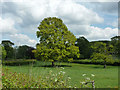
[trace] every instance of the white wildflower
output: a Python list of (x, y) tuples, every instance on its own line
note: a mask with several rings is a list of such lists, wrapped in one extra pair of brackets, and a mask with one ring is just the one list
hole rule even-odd
[(68, 79), (71, 79), (69, 76)]
[(96, 75), (92, 74), (90, 75), (93, 77)]
[(61, 83), (64, 83), (62, 80)]
[(86, 82), (81, 82), (79, 83), (84, 84)]
[(73, 88), (78, 88), (76, 86)]
[(85, 79), (90, 80), (90, 78), (88, 77)]
[(81, 75), (83, 76), (87, 75), (85, 74)]
[(61, 69), (64, 69), (62, 66)]
[(60, 71), (61, 74), (63, 71)]
[(57, 82), (57, 78), (55, 78), (55, 82)]
[(63, 76), (65, 73), (66, 72), (63, 72)]

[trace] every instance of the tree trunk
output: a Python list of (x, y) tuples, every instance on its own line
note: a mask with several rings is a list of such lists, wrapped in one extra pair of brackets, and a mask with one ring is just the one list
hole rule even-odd
[(53, 68), (55, 65), (53, 60), (52, 65)]
[(106, 64), (104, 64), (104, 68), (106, 68)]
[(106, 68), (106, 61), (104, 59), (104, 68)]

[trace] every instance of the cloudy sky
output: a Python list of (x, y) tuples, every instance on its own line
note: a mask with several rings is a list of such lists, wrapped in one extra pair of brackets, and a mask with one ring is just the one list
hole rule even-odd
[(27, 45), (35, 47), (36, 44), (39, 40), (40, 39), (36, 37), (36, 31), (38, 30), (37, 28), (40, 23), (44, 18), (49, 17), (56, 17), (61, 18), (68, 28), (77, 38), (81, 36), (82, 36), (86, 37), (89, 41), (100, 40), (110, 40), (111, 37), (118, 35), (118, 0), (114, 0), (114, 2), (111, 0), (111, 2), (107, 2), (107, 0), (103, 0), (103, 2), (100, 2), (100, 0), (96, 0), (96, 2), (89, 2), (86, 0), (86, 2), (83, 2), (79, 0), (20, 0), (17, 2), (18, 0), (2, 0), (2, 2), (0, 2), (0, 14), (1, 12), (0, 19), (0, 35), (2, 36), (0, 40), (10, 40), (16, 44), (14, 45)]

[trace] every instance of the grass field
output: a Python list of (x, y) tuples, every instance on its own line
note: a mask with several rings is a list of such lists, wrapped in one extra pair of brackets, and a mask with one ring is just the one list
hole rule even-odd
[[(94, 65), (84, 64), (68, 63), (57, 63), (55, 64), (63, 67), (64, 67), (64, 69), (66, 76), (70, 76), (71, 78), (71, 84), (74, 85), (76, 84), (77, 87), (80, 87), (80, 83), (83, 79), (84, 77), (81, 75), (85, 74), (89, 76), (87, 77), (90, 77), (92, 73), (93, 74), (96, 76), (94, 77), (95, 83), (95, 87), (98, 88), (117, 88), (118, 86), (118, 66), (107, 66), (106, 70), (105, 68), (104, 70), (103, 65)], [(52, 67), (50, 67), (51, 63), (47, 62), (43, 62), (37, 61), (37, 63), (31, 65), (15, 66), (3, 66), (3, 68), (7, 67), (10, 68), (11, 71), (15, 72), (19, 72), (26, 73), (34, 75), (34, 77), (40, 75), (44, 76), (43, 77), (47, 74), (49, 70), (51, 70), (55, 72), (58, 72), (59, 70), (59, 66), (58, 68)], [(46, 65), (47, 67), (44, 66)]]

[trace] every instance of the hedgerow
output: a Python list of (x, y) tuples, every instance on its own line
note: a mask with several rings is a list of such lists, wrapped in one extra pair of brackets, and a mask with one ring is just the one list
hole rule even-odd
[[(76, 63), (85, 64), (97, 64), (104, 65), (104, 60), (96, 60), (84, 59), (85, 60), (81, 59), (83, 60), (73, 60), (72, 63)], [(108, 60), (110, 61), (105, 64), (109, 65), (118, 66), (120, 65), (120, 60), (116, 59), (114, 60)]]
[(37, 61), (34, 59), (32, 59), (28, 60), (30, 59), (26, 60), (22, 59), (24, 60), (12, 60), (8, 61), (8, 60), (6, 61), (2, 61), (2, 64), (5, 65), (15, 66), (20, 65), (24, 65), (34, 63)]

